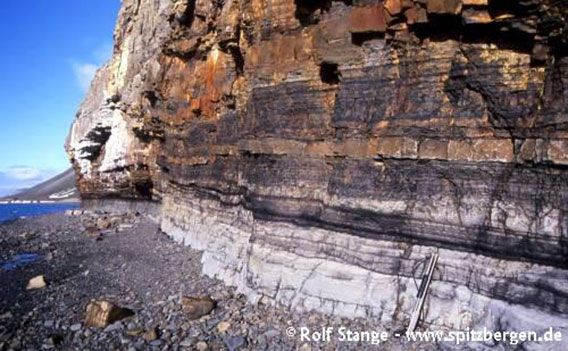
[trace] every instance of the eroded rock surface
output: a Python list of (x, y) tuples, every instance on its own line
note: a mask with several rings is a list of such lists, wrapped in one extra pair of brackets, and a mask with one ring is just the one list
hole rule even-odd
[(293, 0), (172, 1), (124, 0), (116, 29), (112, 61), (99, 71), (75, 121), (67, 143), (83, 198), (97, 201), (112, 198), (154, 201), (163, 230), (177, 239), (204, 251), (204, 271), (235, 285), (250, 296), (301, 309), (316, 309), (340, 315), (375, 316), (386, 322), (405, 323), (414, 302), (416, 267), (432, 251), (441, 254), (425, 316), (429, 323), (454, 328), (479, 325), (568, 328), (568, 55), (568, 8), (563, 1), (546, 0), (504, 1), (470, 0), (315, 1)]

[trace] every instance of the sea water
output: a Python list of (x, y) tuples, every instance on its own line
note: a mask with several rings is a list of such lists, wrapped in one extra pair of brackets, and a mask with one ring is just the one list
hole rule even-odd
[(36, 203), (32, 204), (0, 204), (0, 223), (7, 221), (24, 217), (28, 217), (63, 212), (67, 210), (79, 208), (80, 204), (78, 203), (40, 203)]

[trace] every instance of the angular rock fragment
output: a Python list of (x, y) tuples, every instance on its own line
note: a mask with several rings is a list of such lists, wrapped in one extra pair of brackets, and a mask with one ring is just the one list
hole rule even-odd
[(443, 14), (456, 15), (460, 13), (462, 9), (462, 0), (428, 0), (427, 5), (427, 12), (431, 14)]
[(231, 324), (230, 323), (226, 321), (223, 321), (219, 323), (216, 328), (219, 333), (226, 333), (229, 329), (231, 326)]
[(197, 319), (203, 316), (208, 314), (212, 311), (215, 306), (215, 302), (208, 296), (202, 297), (183, 297), (181, 302), (183, 310), (188, 318), (193, 319)]
[(153, 328), (148, 330), (142, 335), (143, 339), (149, 342), (153, 341), (158, 339), (158, 333), (157, 328)]
[(127, 308), (120, 307), (108, 301), (103, 300), (99, 301), (93, 301), (89, 303), (86, 309), (85, 325), (90, 326), (88, 327), (104, 328), (115, 322), (134, 315), (133, 311)]
[(46, 283), (45, 279), (43, 275), (39, 275), (29, 280), (28, 284), (27, 285), (26, 290), (34, 290), (41, 289), (46, 287)]

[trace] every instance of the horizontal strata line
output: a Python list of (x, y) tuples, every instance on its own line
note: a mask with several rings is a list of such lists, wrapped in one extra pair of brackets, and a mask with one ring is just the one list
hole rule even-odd
[[(425, 228), (426, 221), (417, 220), (403, 215), (390, 215), (362, 209), (353, 209), (323, 205), (322, 213), (327, 213), (326, 217), (318, 216), (296, 215), (280, 211), (277, 205), (278, 198), (269, 198), (273, 206), (269, 206), (260, 199), (268, 199), (245, 191), (240, 194), (240, 200), (236, 202), (228, 202), (223, 200), (223, 196), (236, 196), (213, 188), (202, 188), (196, 185), (188, 186), (198, 196), (214, 199), (227, 206), (242, 206), (251, 211), (256, 219), (269, 221), (289, 223), (302, 227), (315, 227), (349, 234), (369, 239), (408, 243), (413, 245), (432, 246), (457, 251), (468, 252), (483, 256), (538, 264), (565, 269), (568, 269), (568, 257), (561, 243), (551, 243), (521, 235), (501, 235), (491, 234), (490, 228), (481, 227), (463, 228), (464, 236), (454, 235), (449, 240), (445, 235), (413, 233), (403, 229), (404, 227)], [(448, 224), (432, 223), (435, 228), (437, 224), (446, 227), (450, 227), (459, 233), (459, 226)], [(471, 240), (472, 232), (476, 233), (475, 240)], [(384, 231), (379, 229), (384, 227), (389, 229)], [(302, 202), (310, 202), (303, 198)], [(456, 238), (463, 238), (459, 242)], [(409, 224), (416, 221), (420, 223)]]
[[(379, 155), (383, 158), (427, 160), (441, 160), (469, 162), (483, 162), (516, 163), (513, 143), (510, 138), (445, 138), (441, 140), (428, 138), (417, 138), (393, 136), (383, 137), (379, 136), (371, 138), (350, 138), (335, 142), (329, 141), (311, 141), (269, 137), (258, 139), (244, 139), (234, 144), (208, 145), (186, 148), (184, 156), (175, 156), (163, 155), (163, 159), (172, 164), (187, 165), (200, 164), (216, 156), (237, 155), (246, 152), (253, 154), (278, 155), (300, 155), (304, 157), (316, 156), (323, 157), (350, 157), (354, 158), (371, 157)], [(552, 164), (568, 164), (568, 159), (557, 161), (547, 156), (543, 161)], [(554, 145), (549, 145), (545, 151), (545, 155), (550, 155)], [(435, 149), (427, 149), (428, 145)], [(490, 151), (484, 152), (485, 148)]]
[[(533, 296), (529, 302), (525, 299), (521, 300), (515, 299), (504, 294), (500, 294), (491, 287), (485, 289), (477, 281), (473, 282), (469, 281), (459, 281), (450, 279), (444, 277), (440, 279), (435, 277), (436, 281), (448, 284), (454, 284), (460, 286), (465, 286), (474, 293), (493, 299), (515, 304), (521, 304), (528, 307), (528, 306), (549, 312), (565, 314), (566, 311), (541, 303), (543, 301)], [(334, 261), (339, 263), (353, 266), (385, 276), (394, 277), (402, 277), (408, 279), (415, 279), (416, 276), (404, 274), (400, 272), (392, 273), (381, 271), (373, 270), (359, 263), (342, 261), (339, 257), (333, 256), (328, 256), (324, 259)], [(564, 300), (567, 296), (563, 291), (541, 284), (538, 288), (541, 291), (545, 291), (554, 294)], [(524, 282), (514, 281), (514, 285), (522, 286), (530, 289), (535, 288), (535, 284), (531, 282)], [(301, 254), (297, 252), (291, 252), (295, 256), (307, 259), (312, 259), (321, 260), (325, 258)], [(294, 290), (293, 288), (279, 290)], [(501, 277), (502, 280), (506, 280), (506, 277)]]

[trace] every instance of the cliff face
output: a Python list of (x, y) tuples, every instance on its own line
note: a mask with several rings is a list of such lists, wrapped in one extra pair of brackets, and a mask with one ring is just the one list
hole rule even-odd
[(204, 251), (204, 273), (218, 276), (251, 295), (302, 309), (314, 308), (337, 314), (375, 316), (389, 323), (403, 323), (414, 302), (416, 265), (432, 251), (441, 254), (426, 314), (428, 322), (451, 327), (489, 325), (557, 326), (567, 328), (568, 295), (568, 7), (559, 0), (490, 1), (484, 0), (355, 0), (351, 1), (257, 0), (124, 0), (116, 29), (114, 55), (96, 77), (73, 126), (66, 146), (77, 172), (78, 186), (85, 199), (135, 199), (156, 202), (163, 231)]

